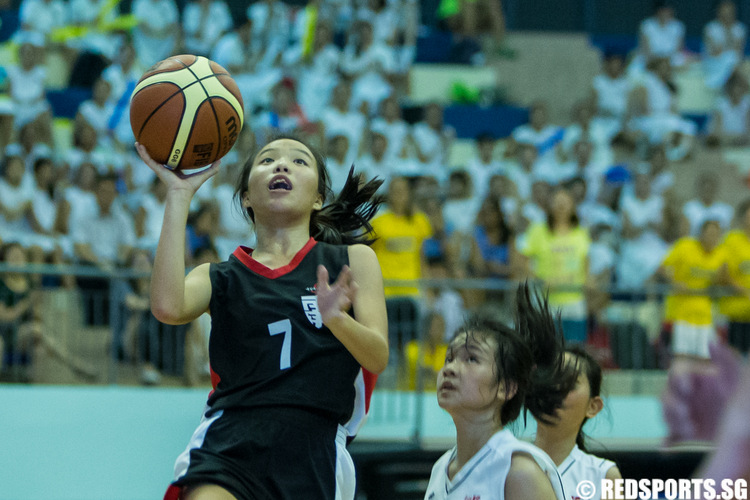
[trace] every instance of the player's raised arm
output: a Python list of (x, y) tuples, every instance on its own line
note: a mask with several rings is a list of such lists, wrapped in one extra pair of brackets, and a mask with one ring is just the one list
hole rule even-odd
[(207, 264), (198, 267), (185, 277), (185, 249), (186, 227), (191, 199), (200, 186), (218, 171), (219, 162), (204, 170), (188, 175), (173, 171), (155, 162), (140, 143), (135, 146), (141, 158), (168, 187), (163, 223), (155, 258), (151, 282), (151, 308), (154, 315), (159, 321), (168, 324), (183, 324), (192, 321), (207, 311), (211, 294), (211, 288)]

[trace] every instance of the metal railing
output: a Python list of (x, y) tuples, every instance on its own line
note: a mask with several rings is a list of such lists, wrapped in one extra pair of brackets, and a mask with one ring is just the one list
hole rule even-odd
[[(180, 327), (161, 324), (149, 313), (147, 297), (138, 297), (136, 281), (149, 279), (149, 275), (122, 268), (107, 270), (84, 266), (32, 265), (16, 268), (0, 263), (0, 280), (5, 273), (24, 273), (33, 283), (33, 308), (19, 320), (0, 324), (2, 350), (0, 380), (10, 382), (125, 384), (158, 383), (196, 385), (209, 384), (207, 350), (208, 325), (202, 320)], [(639, 369), (665, 368), (662, 332), (662, 302), (670, 287), (663, 284), (650, 284), (641, 289), (627, 289), (615, 286), (601, 287), (596, 292), (607, 296), (607, 304), (597, 313), (595, 323), (589, 323), (589, 344), (598, 352), (606, 368)], [(387, 299), (392, 350), (391, 363), (380, 379), (378, 387), (384, 390), (422, 391), (434, 389), (433, 369), (425, 365), (425, 354), (436, 355), (427, 334), (431, 309), (423, 299), (400, 297)], [(415, 282), (397, 282), (401, 285), (416, 285), (428, 296), (438, 296), (446, 289), (458, 294), (474, 293), (484, 294), (477, 307), (489, 310), (512, 322), (512, 299), (519, 282), (499, 279), (432, 279)], [(706, 292), (715, 298), (732, 292), (718, 287)], [(580, 287), (564, 287), (557, 291), (580, 291)]]

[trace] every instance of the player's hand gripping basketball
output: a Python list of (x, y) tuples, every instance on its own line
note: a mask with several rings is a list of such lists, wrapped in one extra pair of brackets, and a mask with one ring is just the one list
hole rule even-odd
[(147, 166), (153, 170), (160, 180), (166, 184), (169, 190), (185, 190), (191, 197), (203, 183), (218, 172), (220, 160), (215, 161), (211, 166), (199, 171), (193, 173), (187, 174), (177, 170), (173, 170), (153, 160), (143, 145), (135, 142), (136, 151)]
[(318, 307), (323, 323), (328, 325), (330, 320), (335, 319), (346, 313), (351, 307), (357, 288), (357, 283), (354, 281), (351, 270), (348, 266), (344, 266), (333, 285), (329, 285), (329, 274), (327, 269), (322, 265), (317, 268), (317, 297)]

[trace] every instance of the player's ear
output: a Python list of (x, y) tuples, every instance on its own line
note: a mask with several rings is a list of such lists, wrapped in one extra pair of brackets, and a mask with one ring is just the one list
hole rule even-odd
[(319, 194), (313, 206), (313, 210), (317, 211), (322, 209), (324, 200), (322, 195)]
[(603, 401), (600, 396), (596, 396), (591, 398), (586, 412), (586, 418), (592, 418), (598, 414), (603, 408)]
[(250, 202), (249, 191), (244, 191), (241, 196), (241, 203), (243, 208), (249, 208), (250, 206)]

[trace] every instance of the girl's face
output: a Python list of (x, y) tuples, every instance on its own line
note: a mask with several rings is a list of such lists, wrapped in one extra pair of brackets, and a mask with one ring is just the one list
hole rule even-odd
[(18, 157), (14, 157), (9, 159), (5, 170), (5, 177), (9, 184), (13, 186), (18, 186), (22, 182), (24, 171), (25, 170), (23, 161)]
[(496, 340), (488, 337), (461, 333), (452, 340), (449, 346), (443, 368), (437, 374), (437, 394), (439, 406), (454, 415), (461, 413), (483, 413), (489, 411), (496, 412), (498, 407), (506, 398), (504, 385), (497, 381), (495, 357), (498, 347)]
[(93, 100), (97, 103), (101, 105), (105, 103), (109, 97), (111, 88), (110, 84), (105, 80), (100, 78), (96, 82), (93, 89)]
[(5, 257), (5, 261), (8, 265), (13, 266), (24, 266), (27, 262), (27, 258), (25, 250), (21, 246), (17, 245), (12, 245), (7, 249)]
[(572, 196), (565, 190), (558, 190), (554, 195), (551, 207), (553, 214), (560, 217), (568, 217), (574, 213), (575, 206)]
[(37, 185), (43, 188), (47, 187), (54, 181), (52, 163), (46, 162), (37, 167), (35, 175)]
[(389, 183), (388, 198), (388, 204), (392, 211), (396, 213), (402, 213), (406, 211), (410, 203), (411, 195), (411, 190), (408, 181), (403, 178), (395, 178)]
[[(603, 407), (603, 402), (600, 396), (591, 396), (591, 390), (589, 381), (587, 376), (582, 369), (574, 388), (566, 397), (561, 408), (555, 413), (558, 418), (555, 427), (567, 430), (572, 433), (577, 434), (580, 427), (586, 418), (592, 418), (597, 415)], [(577, 361), (575, 354), (567, 353), (565, 355), (566, 364), (571, 365), (575, 364)]]
[(719, 224), (715, 222), (713, 222), (705, 225), (702, 230), (700, 236), (700, 241), (704, 247), (708, 250), (713, 250), (717, 246), (721, 239), (721, 228)]
[(385, 120), (389, 122), (395, 121), (401, 119), (401, 111), (397, 97), (391, 96), (382, 101), (382, 115)]
[(242, 196), (243, 207), (252, 209), (256, 217), (277, 212), (305, 212), (309, 214), (321, 208), (324, 201), (318, 190), (318, 166), (313, 154), (308, 147), (297, 141), (290, 139), (281, 139), (267, 144), (254, 159), (248, 178), (246, 191)]
[(496, 206), (493, 200), (488, 199), (483, 202), (477, 218), (480, 224), (487, 228), (498, 226), (502, 221), (502, 216), (498, 206)]

